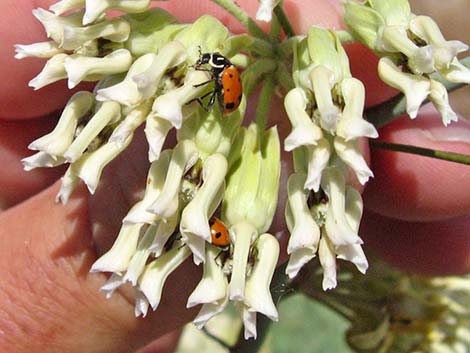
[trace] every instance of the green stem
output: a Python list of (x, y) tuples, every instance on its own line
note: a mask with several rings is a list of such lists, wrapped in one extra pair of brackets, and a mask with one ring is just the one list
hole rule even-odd
[(234, 1), (230, 0), (211, 0), (215, 3), (223, 8), (238, 20), (245, 28), (248, 32), (257, 37), (266, 39), (267, 35), (250, 16), (243, 11)]
[(262, 133), (265, 131), (269, 114), (270, 104), (275, 88), (274, 80), (268, 77), (265, 81), (261, 90), (257, 105), (256, 115), (255, 120), (259, 132)]
[[(370, 108), (365, 111), (366, 119), (373, 124), (377, 128), (383, 127), (402, 114), (406, 113), (406, 100), (404, 94), (400, 94), (385, 102)], [(464, 84), (451, 82), (444, 80), (441, 76), (435, 75), (437, 76), (432, 75), (432, 79), (441, 82), (446, 88), (448, 92), (452, 91), (465, 85)], [(460, 61), (465, 67), (470, 68), (470, 56)]]
[(280, 24), (284, 31), (287, 37), (291, 37), (295, 36), (295, 32), (292, 25), (289, 20), (289, 19), (285, 13), (283, 7), (283, 2), (281, 1), (274, 9), (273, 11)]
[(356, 42), (356, 40), (349, 31), (343, 30), (337, 30), (339, 31), (335, 31), (336, 36), (340, 39), (341, 43), (346, 44)]
[[(271, 320), (263, 315), (257, 314), (257, 340), (245, 340), (243, 336), (243, 329), (236, 344), (230, 349), (230, 353), (254, 353), (258, 352), (267, 337), (270, 325), (273, 324)], [(278, 304), (282, 297), (285, 296), (285, 292), (280, 290), (273, 290), (274, 288), (285, 287), (289, 283), (289, 279), (285, 272), (287, 264), (286, 263), (279, 267), (278, 267), (274, 273), (271, 285), (272, 296), (274, 303)]]
[(470, 155), (465, 155), (456, 153), (437, 150), (430, 149), (414, 146), (399, 144), (397, 144), (381, 141), (368, 140), (372, 148), (386, 150), (401, 152), (429, 157), (467, 165), (470, 165)]

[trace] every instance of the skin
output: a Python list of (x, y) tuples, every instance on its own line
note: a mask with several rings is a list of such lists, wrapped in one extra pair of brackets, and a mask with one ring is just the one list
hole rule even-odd
[[(99, 290), (106, 280), (105, 274), (89, 274), (89, 268), (96, 258), (110, 247), (126, 212), (137, 199), (135, 195), (144, 186), (148, 166), (146, 147), (143, 136), (136, 136), (132, 145), (105, 171), (97, 193), (91, 198), (84, 187), (79, 187), (66, 206), (55, 204), (54, 199), (59, 187), (57, 179), (64, 171), (55, 169), (23, 172), (20, 159), (31, 154), (26, 148), (29, 142), (51, 130), (60, 109), (71, 95), (62, 81), (35, 92), (26, 83), (39, 72), (44, 62), (38, 59), (13, 60), (13, 44), (43, 41), (45, 37), (41, 25), (31, 16), (31, 9), (38, 7), (46, 8), (55, 1), (5, 0), (0, 3), (1, 15), (6, 19), (15, 18), (15, 26), (0, 20), (0, 76), (0, 164), (0, 261), (0, 352), (134, 352), (156, 338), (173, 331), (162, 340), (144, 348), (146, 353), (171, 352), (178, 334), (177, 329), (193, 318), (197, 311), (185, 309), (186, 300), (200, 277), (201, 269), (188, 262), (172, 274), (165, 287), (163, 299), (157, 312), (150, 312), (145, 320), (134, 318), (132, 305), (125, 290), (118, 292), (108, 301)], [(365, 240), (366, 253), (378, 252), (388, 261), (406, 270), (429, 274), (460, 274), (470, 271), (468, 230), (470, 207), (470, 168), (430, 159), (388, 152), (372, 151), (371, 160), (375, 177), (364, 193), (366, 210), (360, 234)], [(403, 118), (381, 130), (381, 139), (392, 142), (405, 143), (464, 153), (470, 153), (470, 124), (464, 121), (443, 128), (436, 113), (429, 109), (415, 121)], [(314, 22), (340, 29), (337, 3), (326, 1), (307, 2), (297, 0), (284, 2), (297, 34), (304, 32)], [(367, 63), (376, 63), (376, 58), (368, 51), (356, 45), (349, 47), (353, 74), (366, 82), (369, 104), (377, 103), (395, 93), (379, 82)], [(194, 8), (188, 11), (187, 3), (173, 1), (162, 5), (185, 21), (191, 21), (205, 12), (218, 16), (235, 34), (244, 31), (237, 21), (207, 1), (194, 2)], [(272, 230), (284, 242), (287, 235), (283, 219), (285, 193), (280, 194), (278, 211)], [(270, 124), (280, 124), (280, 131), (289, 132), (287, 118), (281, 112), (282, 101), (273, 101)], [(290, 171), (290, 156), (283, 159), (282, 186)], [(257, 1), (242, 6), (252, 15), (256, 12)]]

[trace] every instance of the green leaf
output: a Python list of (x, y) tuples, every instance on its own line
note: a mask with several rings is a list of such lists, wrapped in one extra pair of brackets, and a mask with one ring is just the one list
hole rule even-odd
[(333, 311), (325, 306), (301, 294), (295, 294), (282, 301), (279, 308), (280, 322), (272, 324), (270, 329), (271, 345), (271, 349), (273, 353), (284, 353), (288, 352), (303, 353), (352, 353), (345, 340), (345, 333), (349, 326), (348, 322)]

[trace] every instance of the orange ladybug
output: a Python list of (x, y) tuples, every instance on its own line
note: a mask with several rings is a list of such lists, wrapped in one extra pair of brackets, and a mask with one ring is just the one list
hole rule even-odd
[(230, 244), (230, 236), (227, 228), (225, 224), (221, 220), (216, 217), (212, 217), (209, 221), (210, 228), (211, 234), (211, 243), (214, 245), (224, 249), (228, 248)]
[[(210, 82), (214, 82), (215, 86), (213, 91), (209, 92), (201, 97), (196, 99), (201, 106), (208, 111), (210, 110), (215, 102), (216, 97), (223, 113), (223, 115), (228, 115), (237, 109), (241, 103), (242, 95), (242, 86), (238, 69), (225, 57), (219, 53), (200, 53), (200, 57), (194, 66), (196, 70), (210, 71), (212, 76), (210, 80), (194, 86), (198, 87), (206, 84)], [(211, 96), (209, 102), (206, 107), (203, 105), (202, 100), (209, 95)], [(209, 70), (202, 67), (206, 64), (211, 65)]]

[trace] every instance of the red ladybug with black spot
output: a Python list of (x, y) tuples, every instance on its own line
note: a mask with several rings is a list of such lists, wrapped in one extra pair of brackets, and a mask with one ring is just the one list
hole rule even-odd
[(224, 250), (228, 249), (230, 245), (230, 237), (229, 232), (225, 224), (221, 220), (214, 216), (209, 221), (210, 228), (211, 234), (211, 243), (214, 245), (219, 247)]
[[(238, 69), (225, 57), (216, 51), (215, 53), (200, 53), (200, 57), (194, 66), (196, 70), (207, 71), (211, 73), (211, 79), (195, 86), (198, 87), (206, 84), (212, 82), (215, 84), (214, 90), (201, 97), (196, 99), (202, 107), (209, 112), (215, 102), (216, 96), (224, 116), (230, 114), (238, 108), (241, 102), (242, 96), (242, 86)], [(205, 98), (210, 95), (209, 103), (205, 107), (202, 101)], [(209, 65), (210, 69), (202, 67), (204, 65)]]

